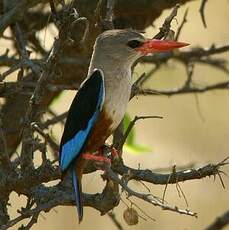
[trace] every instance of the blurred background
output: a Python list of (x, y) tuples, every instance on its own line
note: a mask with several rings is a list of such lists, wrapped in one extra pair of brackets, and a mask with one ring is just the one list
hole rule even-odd
[[(212, 162), (213, 163), (219, 162), (229, 155), (229, 92), (225, 90), (218, 90), (200, 94), (191, 94), (168, 97), (159, 95), (155, 96), (140, 96), (130, 101), (127, 112), (132, 119), (136, 115), (159, 115), (165, 117), (161, 120), (155, 119), (140, 121), (135, 125), (136, 142), (147, 147), (151, 150), (143, 153), (124, 152), (123, 156), (125, 164), (136, 168), (140, 165), (142, 169), (150, 169), (171, 168), (175, 165), (180, 166), (192, 164), (196, 167)], [(123, 219), (123, 213), (130, 203), (125, 198), (125, 194), (122, 195), (123, 202), (112, 211), (124, 229), (140, 230), (157, 229), (176, 229), (180, 230), (191, 229), (202, 229), (209, 225), (215, 218), (229, 209), (229, 179), (225, 177), (226, 190), (222, 188), (219, 178), (208, 178), (180, 183), (182, 189), (188, 202), (188, 208), (185, 202), (184, 198), (179, 196), (175, 185), (169, 185), (167, 190), (165, 200), (172, 205), (190, 209), (198, 214), (198, 218), (181, 215), (163, 210), (135, 199), (132, 200), (151, 217), (155, 219), (154, 222), (138, 210), (139, 215), (143, 216), (146, 220), (139, 218), (139, 223), (134, 226), (128, 226)], [(190, 47), (201, 46), (208, 47), (214, 43), (221, 45), (228, 44), (229, 40), (228, 22), (229, 18), (229, 5), (227, 0), (221, 0), (219, 5), (219, 1), (209, 1), (206, 6), (205, 13), (207, 24), (207, 30), (203, 27), (199, 13), (200, 1), (194, 1), (182, 6), (178, 13), (177, 20), (172, 21), (175, 32), (182, 19), (184, 12), (188, 8), (188, 21), (184, 27), (179, 40), (190, 43)], [(101, 217), (99, 212), (91, 208), (85, 208), (84, 221), (79, 226), (77, 222), (77, 215), (75, 207), (58, 207), (48, 213), (42, 213), (37, 224), (33, 226), (33, 230), (44, 229), (54, 230), (71, 229), (108, 229), (113, 230), (117, 229), (107, 214)], [(186, 74), (185, 66), (170, 60), (166, 66), (161, 67), (147, 83), (147, 86), (159, 89), (164, 89), (178, 87), (185, 80)], [(196, 64), (194, 70), (194, 76), (195, 84), (202, 86), (222, 80), (227, 80), (229, 76), (225, 73), (208, 66)], [(87, 192), (98, 192), (102, 190), (104, 183), (100, 178), (100, 173), (84, 176), (83, 185), (83, 190)], [(58, 99), (50, 106), (58, 115), (67, 110), (75, 93), (74, 91), (64, 91)], [(156, 33), (170, 11), (165, 11), (156, 22), (146, 30), (146, 36), (152, 37)], [(11, 198), (11, 214), (17, 215), (15, 207), (22, 205), (24, 198), (12, 193)], [(153, 194), (162, 197), (164, 186), (146, 184)], [(134, 77), (151, 70), (151, 66), (147, 64), (141, 64), (135, 69)], [(53, 136), (59, 141), (64, 127), (60, 125), (52, 130)], [(45, 41), (48, 48), (55, 34), (55, 30), (51, 29), (47, 31), (46, 40), (50, 37), (50, 41)], [(130, 184), (140, 191), (145, 191), (145, 188), (138, 182)], [(227, 53), (219, 56), (229, 60), (229, 54)], [(229, 168), (225, 166), (225, 172), (229, 172)]]

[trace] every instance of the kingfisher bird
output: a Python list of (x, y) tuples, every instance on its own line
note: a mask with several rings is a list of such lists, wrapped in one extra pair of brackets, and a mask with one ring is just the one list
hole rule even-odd
[(104, 144), (106, 140), (118, 126), (124, 116), (131, 92), (131, 69), (133, 64), (141, 57), (150, 53), (168, 51), (188, 45), (187, 43), (172, 41), (174, 40), (165, 40), (147, 39), (142, 34), (132, 30), (119, 30), (108, 30), (99, 35), (95, 42), (92, 56), (87, 76), (75, 96), (70, 107), (60, 145), (59, 156), (59, 162), (61, 171), (63, 176), (67, 170), (71, 171), (79, 222), (83, 219), (83, 212), (82, 189), (81, 181), (84, 168), (88, 159), (95, 160), (105, 160), (103, 156), (96, 156), (92, 154), (97, 152)]

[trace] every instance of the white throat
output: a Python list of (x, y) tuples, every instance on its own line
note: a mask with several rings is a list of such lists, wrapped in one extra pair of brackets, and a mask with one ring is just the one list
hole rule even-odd
[(131, 92), (131, 65), (127, 61), (125, 64), (122, 62), (118, 62), (108, 58), (104, 55), (98, 55), (94, 53), (91, 61), (88, 73), (89, 77), (95, 68), (102, 70), (104, 74), (105, 88), (105, 96), (104, 109), (107, 115), (113, 120), (112, 127), (109, 127), (113, 130), (116, 129), (119, 124), (123, 118), (128, 104)]

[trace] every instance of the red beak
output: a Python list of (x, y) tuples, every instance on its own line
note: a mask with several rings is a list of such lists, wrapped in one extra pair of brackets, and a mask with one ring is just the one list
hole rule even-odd
[(178, 48), (184, 47), (189, 45), (188, 43), (178, 42), (177, 42), (173, 40), (165, 40), (149, 39), (139, 47), (135, 49), (139, 51), (144, 55), (146, 55), (150, 53), (159, 52), (163, 52), (172, 50)]

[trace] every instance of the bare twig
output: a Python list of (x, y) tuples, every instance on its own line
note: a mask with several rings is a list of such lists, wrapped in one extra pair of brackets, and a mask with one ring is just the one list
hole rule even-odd
[(107, 8), (105, 18), (103, 21), (104, 30), (114, 29), (113, 19), (114, 15), (114, 11), (113, 13), (114, 9), (115, 3), (116, 0), (107, 0), (107, 6), (106, 6)]
[[(176, 170), (181, 170), (179, 171), (186, 170), (188, 168), (193, 168), (195, 166), (195, 162), (189, 162), (189, 163), (182, 165), (176, 165)], [(166, 173), (171, 171), (171, 166), (167, 167), (165, 167), (153, 168), (152, 171), (157, 172), (161, 172), (165, 173), (166, 171)]]
[(12, 166), (11, 163), (9, 156), (7, 145), (5, 138), (4, 131), (2, 127), (2, 117), (0, 112), (0, 140), (3, 144), (4, 148), (0, 154), (0, 165), (5, 168), (7, 169), (11, 169)]
[(167, 210), (181, 214), (197, 217), (197, 214), (192, 212), (188, 210), (179, 209), (178, 207), (174, 207), (164, 204), (156, 199), (155, 198), (153, 195), (149, 194), (139, 193), (135, 191), (128, 187), (126, 183), (123, 180), (119, 179), (117, 175), (108, 167), (106, 167), (106, 172), (109, 178), (116, 182), (117, 183), (122, 186), (122, 187), (128, 194), (128, 196), (134, 196), (147, 202), (152, 204), (152, 205), (161, 207), (163, 210)]
[(54, 151), (58, 151), (59, 150), (59, 146), (48, 134), (44, 133), (40, 127), (35, 123), (32, 123), (31, 125), (33, 129), (39, 133), (42, 137), (44, 137), (47, 142), (48, 142), (50, 146)]
[(49, 0), (50, 10), (51, 8), (52, 16), (54, 21), (58, 28), (59, 24), (58, 21), (59, 23), (59, 19), (60, 20), (56, 10), (55, 4), (53, 0)]
[(14, 72), (23, 66), (24, 65), (20, 62), (21, 63), (17, 63), (11, 66), (8, 70), (1, 74), (0, 75), (0, 82), (4, 80), (7, 76)]
[(150, 79), (148, 78), (151, 78), (155, 72), (159, 69), (159, 65), (156, 65), (155, 67), (150, 70), (147, 74), (145, 73), (144, 73), (133, 83), (131, 93), (130, 99), (132, 99), (136, 94), (139, 88), (141, 88), (146, 81)]
[(202, 0), (201, 2), (200, 9), (199, 10), (202, 22), (205, 28), (207, 28), (206, 19), (205, 21), (205, 16), (204, 12), (207, 1), (208, 0)]
[[(188, 201), (185, 195), (185, 194), (182, 189), (179, 183), (177, 181), (176, 186), (179, 197), (183, 197), (187, 207), (189, 206), (188, 203)], [(181, 196), (180, 194), (181, 192)]]
[(178, 9), (180, 6), (181, 5), (177, 4), (176, 5), (173, 9), (171, 13), (165, 20), (161, 28), (160, 27), (160, 32), (153, 37), (156, 39), (163, 39), (161, 38), (166, 37), (170, 30), (172, 20), (176, 17)]
[(85, 44), (87, 37), (88, 39), (89, 33), (89, 22), (87, 18), (85, 17), (81, 17), (79, 18), (75, 21), (80, 22), (82, 23), (82, 21), (85, 25), (85, 27), (83, 35), (79, 43), (82, 45), (84, 45), (84, 42)]
[(204, 229), (207, 230), (220, 230), (227, 226), (228, 224), (229, 226), (229, 211), (226, 211), (224, 214), (219, 217), (217, 217), (215, 221), (206, 228)]
[(185, 88), (189, 88), (191, 86), (193, 73), (194, 69), (194, 67), (193, 63), (188, 63), (186, 66), (187, 78), (185, 82), (183, 87)]
[(172, 175), (172, 174), (176, 172), (176, 166), (174, 165), (172, 169), (172, 172), (168, 178), (167, 182), (163, 191), (162, 202), (163, 204), (165, 200), (166, 191), (170, 180), (170, 179)]
[(169, 96), (185, 94), (194, 93), (203, 93), (208, 91), (224, 89), (228, 89), (229, 87), (229, 81), (226, 81), (202, 87), (195, 87), (191, 86), (189, 87), (185, 87), (177, 88), (169, 90), (159, 90), (144, 88), (146, 89), (139, 89), (137, 95), (152, 95), (159, 96), (157, 95), (164, 96)]
[[(33, 214), (30, 220), (27, 225), (24, 226), (23, 224), (20, 229), (23, 230), (27, 230), (31, 229), (32, 226), (36, 223), (37, 223), (40, 212), (38, 210), (37, 212)], [(23, 213), (22, 216), (24, 215)]]
[(115, 172), (119, 173), (121, 175), (127, 175), (131, 174), (131, 179), (144, 181), (155, 184), (159, 184), (166, 185), (167, 183), (171, 184), (175, 184), (178, 182), (184, 181), (188, 180), (199, 179), (210, 176), (217, 175), (219, 171), (220, 173), (221, 167), (222, 167), (229, 164), (229, 156), (222, 161), (216, 164), (209, 164), (199, 168), (195, 169), (190, 169), (179, 171), (175, 171), (177, 172), (172, 174), (170, 173), (165, 174), (155, 173), (150, 170), (134, 169), (126, 166), (121, 163), (117, 164), (113, 168)]
[(123, 146), (121, 144), (122, 139), (123, 141), (124, 135), (124, 120), (122, 120), (122, 121), (116, 129), (113, 134), (113, 146), (121, 155), (122, 153), (122, 148)]
[(43, 123), (40, 124), (40, 126), (42, 129), (46, 129), (51, 125), (53, 125), (61, 121), (63, 121), (67, 116), (68, 112), (69, 111), (65, 112), (59, 115), (54, 117), (51, 119), (49, 119)]
[(196, 63), (200, 63), (209, 65), (210, 66), (220, 70), (224, 72), (229, 75), (229, 70), (227, 66), (227, 60), (218, 58), (205, 57), (207, 58), (205, 58), (194, 60)]
[(188, 9), (186, 9), (181, 23), (177, 30), (176, 36), (175, 37), (176, 42), (177, 41), (185, 24), (187, 21)]
[(108, 212), (107, 214), (110, 218), (114, 224), (117, 228), (119, 230), (123, 230), (123, 228), (119, 221), (117, 220), (116, 215), (112, 212)]
[(2, 35), (6, 28), (12, 24), (16, 21), (20, 19), (24, 16), (24, 12), (25, 12), (31, 7), (35, 4), (36, 4), (46, 1), (44, 0), (22, 0), (17, 2), (11, 5), (14, 6), (7, 12), (2, 16), (1, 15), (0, 26), (0, 36)]
[(141, 213), (145, 216), (152, 221), (156, 221), (156, 220), (147, 214), (143, 209), (138, 206), (140, 205), (138, 205), (130, 200), (131, 199), (127, 199), (131, 202), (131, 207), (134, 206), (139, 210), (140, 210)]
[(31, 61), (29, 57), (29, 54), (26, 48), (26, 43), (22, 32), (18, 23), (16, 23), (13, 27), (13, 28), (15, 35), (19, 52), (20, 54), (22, 63), (23, 63), (32, 69), (33, 72), (38, 76), (40, 75), (42, 71), (39, 66)]
[(164, 117), (158, 116), (135, 116), (135, 117), (130, 123), (125, 133), (124, 134), (123, 138), (120, 142), (120, 145), (121, 149), (124, 144), (129, 134), (137, 121), (147, 119), (158, 118), (156, 119), (161, 119)]

